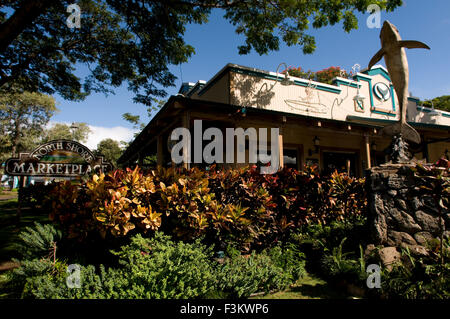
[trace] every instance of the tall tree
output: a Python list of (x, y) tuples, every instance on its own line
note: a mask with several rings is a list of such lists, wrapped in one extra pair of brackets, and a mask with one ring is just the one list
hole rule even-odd
[(0, 147), (1, 159), (4, 160), (8, 155), (17, 156), (20, 151), (28, 151), (37, 145), (39, 137), (45, 126), (51, 117), (57, 110), (54, 98), (50, 96), (38, 93), (23, 92), (21, 93), (14, 92), (10, 93), (4, 92), (0, 92), (0, 132), (1, 136), (0, 140), (1, 144)]
[[(342, 22), (346, 32), (358, 27), (356, 12), (366, 12), (369, 4), (378, 4), (382, 10), (391, 11), (402, 4), (402, 0), (324, 0), (306, 1), (284, 0), (140, 0), (77, 0), (81, 13), (80, 28), (68, 28), (66, 21), (70, 14), (66, 10), (73, 0), (9, 0), (1, 2), (0, 6), (0, 86), (12, 82), (20, 83), (31, 91), (39, 91), (50, 94), (57, 92), (67, 100), (80, 100), (92, 92), (111, 92), (112, 88), (128, 82), (128, 88), (135, 93), (134, 101), (152, 105), (154, 96), (165, 96), (165, 92), (160, 87), (172, 86), (176, 77), (169, 71), (168, 66), (186, 62), (194, 52), (194, 48), (185, 42), (183, 37), (188, 23), (204, 24), (213, 9), (222, 9), (225, 18), (236, 27), (236, 33), (246, 36), (244, 42), (238, 48), (240, 54), (246, 54), (254, 50), (260, 54), (266, 54), (270, 51), (278, 49), (282, 41), (290, 46), (297, 45), (306, 53), (312, 53), (316, 46), (314, 38), (306, 32), (310, 26), (317, 28)], [(74, 72), (74, 65), (87, 65), (88, 75), (81, 79)]]
[(107, 161), (111, 162), (114, 166), (117, 166), (117, 159), (121, 156), (122, 152), (122, 150), (119, 145), (119, 142), (110, 138), (108, 138), (103, 140), (98, 143), (97, 148), (94, 153), (97, 155), (103, 155)]
[(70, 126), (66, 124), (62, 123), (55, 123), (52, 127), (46, 130), (42, 139), (42, 142), (47, 142), (51, 140), (59, 139), (63, 139), (74, 140), (82, 143), (86, 142), (88, 137), (91, 130), (86, 123), (74, 123), (74, 125)]

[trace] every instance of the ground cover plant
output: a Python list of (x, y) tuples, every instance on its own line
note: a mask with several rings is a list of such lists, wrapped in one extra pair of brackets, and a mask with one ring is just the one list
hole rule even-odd
[(34, 228), (29, 228), (21, 234), (23, 248), (33, 248), (20, 250), (26, 253), (19, 262), (21, 266), (7, 273), (3, 289), (10, 293), (9, 297), (34, 298), (131, 298), (135, 299), (150, 298), (213, 298), (217, 297), (238, 298), (248, 297), (257, 292), (268, 292), (276, 290), (283, 290), (303, 275), (303, 255), (278, 246), (258, 254), (254, 253), (249, 256), (236, 255), (223, 257), (220, 262), (214, 256), (212, 249), (197, 240), (191, 243), (180, 241), (174, 241), (168, 236), (157, 231), (152, 238), (145, 238), (138, 234), (130, 238), (129, 244), (123, 246), (118, 250), (109, 251), (118, 258), (114, 265), (80, 265), (80, 289), (72, 289), (67, 286), (67, 267), (72, 262), (78, 262), (72, 257), (58, 254), (55, 248), (60, 234), (53, 226), (36, 224)]

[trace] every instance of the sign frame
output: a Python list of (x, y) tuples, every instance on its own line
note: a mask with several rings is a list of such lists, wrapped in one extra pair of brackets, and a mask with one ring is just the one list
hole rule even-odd
[[(97, 156), (87, 147), (76, 141), (64, 139), (57, 139), (40, 145), (31, 152), (20, 153), (19, 157), (7, 159), (5, 163), (5, 174), (12, 176), (61, 177), (75, 178), (85, 176), (92, 172), (99, 173), (109, 171), (113, 169), (113, 165), (105, 160), (103, 156)], [(51, 156), (52, 152), (60, 152), (65, 154), (70, 153), (75, 154), (74, 158), (79, 157), (78, 161), (74, 162), (63, 162), (43, 160)]]

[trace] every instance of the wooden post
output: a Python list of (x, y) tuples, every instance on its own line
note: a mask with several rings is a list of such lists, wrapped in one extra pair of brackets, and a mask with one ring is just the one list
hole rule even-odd
[(279, 144), (279, 167), (281, 170), (284, 166), (284, 162), (283, 145), (283, 127), (280, 127), (279, 130), (279, 138), (278, 142)]
[(142, 169), (144, 159), (143, 155), (140, 153), (138, 155), (138, 164)]
[(163, 136), (161, 133), (157, 138), (157, 167), (161, 167), (164, 165), (163, 160), (164, 162), (163, 155)]
[[(185, 169), (189, 169), (190, 168), (190, 164), (189, 162), (190, 154), (187, 152), (190, 151), (190, 147), (186, 147), (188, 146), (186, 144), (183, 148), (183, 166)], [(183, 127), (189, 130), (190, 128), (190, 115), (189, 111), (186, 111), (184, 114), (182, 124)], [(188, 141), (189, 146), (191, 142), (192, 141)]]
[(365, 135), (365, 150), (366, 156), (367, 168), (371, 168), (371, 162), (370, 145), (369, 136), (367, 135)]

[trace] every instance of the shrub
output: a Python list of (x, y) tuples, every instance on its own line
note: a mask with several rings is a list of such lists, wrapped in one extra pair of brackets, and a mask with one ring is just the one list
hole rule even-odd
[(214, 288), (214, 273), (211, 265), (212, 251), (198, 241), (191, 243), (175, 242), (158, 231), (153, 239), (142, 238), (139, 234), (132, 238), (130, 245), (125, 246), (115, 253), (120, 259), (119, 263), (121, 264), (129, 282), (130, 288), (127, 294), (126, 298), (192, 298), (204, 296)]
[(338, 246), (333, 248), (331, 251), (326, 250), (321, 260), (321, 274), (332, 281), (337, 281), (344, 280), (355, 283), (362, 283), (367, 277), (366, 273), (364, 257), (361, 245), (360, 247), (360, 258), (356, 259), (353, 252), (343, 252), (343, 246), (346, 239), (345, 237)]
[(97, 268), (92, 265), (81, 267), (81, 289), (69, 289), (66, 284), (67, 272), (67, 264), (59, 261), (53, 262), (47, 259), (21, 260), (21, 267), (10, 272), (9, 289), (16, 291), (16, 294), (24, 298), (93, 298), (97, 299), (110, 298), (125, 298), (129, 299), (154, 298), (190, 298), (203, 297), (215, 289), (214, 268), (211, 263), (212, 251), (198, 242), (191, 243), (173, 242), (169, 237), (158, 232), (153, 239), (144, 238), (139, 234), (131, 238), (131, 243), (124, 246), (114, 254), (119, 257), (119, 268), (105, 268), (102, 264)]
[(200, 170), (196, 168), (186, 171), (175, 169), (161, 169), (145, 174), (138, 169), (117, 170), (106, 175), (94, 176), (79, 186), (64, 182), (56, 185), (47, 198), (47, 206), (50, 211), (50, 218), (62, 225), (70, 238), (75, 238), (81, 241), (98, 234), (105, 238), (123, 237), (129, 234), (154, 232), (160, 230), (179, 239), (188, 241), (203, 237), (207, 243), (224, 250), (228, 244), (235, 243), (240, 251), (247, 251), (269, 247), (280, 241), (285, 241), (295, 229), (309, 223), (320, 223), (325, 224), (351, 216), (364, 214), (366, 202), (363, 180), (336, 173), (329, 177), (320, 176), (317, 172), (309, 168), (303, 172), (290, 169), (283, 170), (273, 175), (262, 175), (254, 167), (235, 170), (217, 171), (213, 168), (208, 171)]
[(85, 183), (80, 186), (74, 185), (67, 181), (57, 184), (47, 198), (46, 202), (51, 212), (50, 219), (59, 222), (67, 231), (70, 238), (85, 239), (91, 232), (96, 231), (104, 238), (109, 233), (115, 236), (123, 236), (136, 227), (140, 227), (144, 233), (149, 230), (155, 230), (159, 228), (161, 221), (160, 214), (152, 209), (150, 197), (155, 191), (152, 176), (142, 176), (138, 169), (132, 170), (127, 169), (126, 171), (118, 170), (106, 175), (102, 174), (99, 176), (95, 175)]
[(54, 260), (56, 253), (56, 245), (58, 241), (62, 239), (62, 233), (53, 226), (49, 224), (43, 225), (39, 223), (35, 222), (33, 227), (26, 227), (19, 235), (20, 242), (17, 246), (19, 252), (24, 259), (31, 259), (47, 257), (51, 256)]
[(254, 252), (249, 255), (238, 255), (234, 249), (228, 249), (231, 253), (229, 258), (226, 258), (223, 264), (219, 265), (217, 272), (217, 289), (225, 293), (228, 297), (235, 298), (240, 298), (249, 297), (252, 293), (263, 292), (267, 293), (271, 291), (284, 289), (293, 284), (305, 274), (304, 266), (305, 262), (304, 254), (300, 252), (295, 245), (288, 243), (284, 245), (280, 244), (270, 249), (267, 249), (259, 253)]
[[(306, 269), (326, 278), (350, 277), (358, 281), (359, 273), (365, 273), (358, 271), (362, 262), (360, 249), (368, 244), (368, 239), (367, 235), (368, 231), (367, 219), (362, 216), (354, 216), (341, 221), (334, 221), (328, 224), (314, 224), (304, 225), (291, 237), (290, 241), (299, 247), (306, 257)], [(349, 273), (348, 277), (345, 273)]]
[(45, 299), (96, 299), (127, 298), (128, 281), (125, 273), (121, 270), (111, 268), (107, 269), (102, 265), (99, 266), (97, 271), (95, 266), (90, 265), (80, 268), (81, 287), (72, 289), (67, 287), (67, 264), (59, 261), (55, 263), (45, 259), (35, 259), (21, 261), (21, 267), (11, 271), (8, 275), (8, 282), (7, 289), (13, 292), (12, 296), (22, 298)]
[(274, 264), (284, 271), (288, 276), (290, 283), (294, 283), (304, 276), (305, 272), (305, 255), (300, 251), (298, 246), (292, 243), (287, 243), (283, 245), (278, 245), (272, 249), (268, 250), (268, 254)]
[[(5, 286), (5, 290), (9, 293), (11, 297), (16, 298), (21, 298), (28, 297), (28, 293), (24, 293), (26, 285), (33, 282), (38, 278), (37, 280), (44, 276), (46, 277), (47, 281), (50, 281), (48, 275), (52, 272), (53, 268), (53, 264), (50, 260), (46, 259), (35, 259), (31, 260), (24, 260), (20, 262), (20, 267), (12, 270), (6, 273), (7, 278)], [(16, 262), (18, 260), (13, 260)]]
[(218, 289), (226, 293), (231, 298), (245, 298), (256, 292), (264, 292), (268, 293), (272, 290), (280, 290), (286, 288), (290, 283), (290, 276), (281, 268), (274, 263), (269, 255), (265, 253), (258, 254), (254, 253), (248, 256), (236, 256), (226, 260), (224, 264), (220, 266), (217, 275), (217, 279)]
[[(402, 262), (395, 264), (391, 270), (383, 269), (381, 279), (382, 296), (386, 298), (426, 299), (450, 299), (450, 255), (449, 253), (450, 245), (448, 241), (444, 244), (444, 250), (441, 256), (439, 244), (434, 251), (430, 251), (430, 255), (419, 257), (413, 257), (407, 248), (402, 250)], [(442, 262), (441, 260), (442, 255), (444, 257)]]
[[(36, 255), (28, 255), (31, 259), (20, 260), (20, 267), (7, 273), (7, 290), (12, 296), (26, 298), (45, 298), (56, 299), (67, 298), (74, 299), (93, 298), (97, 299), (122, 298), (133, 299), (152, 298), (247, 297), (256, 292), (266, 292), (283, 289), (297, 281), (304, 273), (304, 255), (292, 244), (280, 244), (273, 248), (258, 253), (254, 252), (250, 255), (242, 256), (239, 251), (229, 246), (227, 252), (231, 257), (225, 257), (222, 265), (213, 260), (213, 250), (200, 243), (200, 238), (189, 244), (181, 241), (176, 242), (160, 232), (156, 232), (153, 238), (145, 238), (138, 234), (132, 237), (129, 244), (124, 245), (118, 250), (110, 252), (117, 258), (116, 265), (107, 268), (101, 264), (97, 266), (92, 265), (80, 266), (81, 288), (71, 289), (67, 287), (68, 267), (69, 261), (45, 255), (45, 249), (38, 249)], [(27, 230), (26, 234), (48, 234), (46, 242), (53, 242), (49, 235), (57, 232), (48, 226), (37, 225), (34, 229)], [(36, 243), (26, 239), (22, 246), (36, 247)], [(47, 246), (38, 244), (38, 248)]]

